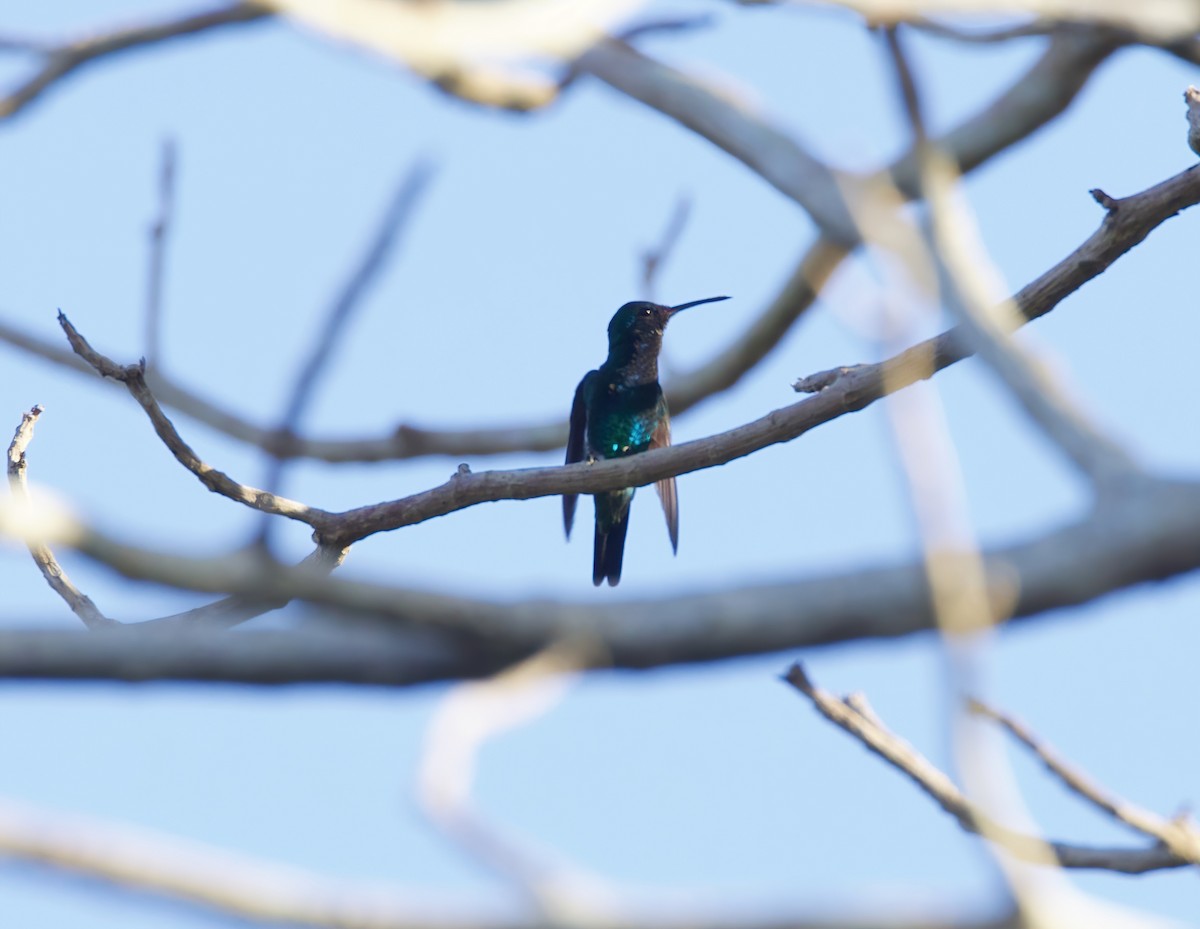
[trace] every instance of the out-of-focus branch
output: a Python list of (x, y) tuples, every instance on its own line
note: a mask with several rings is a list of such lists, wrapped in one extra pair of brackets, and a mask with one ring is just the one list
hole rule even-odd
[[(370, 243), (335, 300), (304, 364), (296, 375), (288, 403), (279, 426), (279, 432), (290, 435), (296, 432), (302, 416), (316, 389), (320, 377), (349, 321), (385, 268), (386, 262), (396, 249), (412, 213), (432, 174), (432, 165), (419, 161), (409, 170), (395, 192)], [(275, 455), (271, 460), (266, 479), (267, 495), (275, 499), (289, 458)], [(272, 511), (263, 510), (261, 539), (264, 543), (269, 539)]]
[[(286, 605), (291, 597), (262, 598), (235, 595), (185, 612), (148, 621), (160, 627), (175, 626), (213, 628), (228, 628)], [(108, 629), (122, 626), (120, 622), (104, 616), (90, 599), (74, 586), (48, 546), (34, 540), (31, 533), (27, 543), (35, 562), (50, 585), (89, 629)], [(8, 475), (15, 502), (27, 511), (27, 519), (37, 519), (29, 498), (26, 478), (27, 464), (26, 451), (33, 435), (34, 426), (43, 411), (40, 406), (36, 406), (24, 415), (8, 451)], [(316, 550), (300, 563), (299, 568), (320, 575), (328, 575), (343, 562), (347, 549), (320, 543)]]
[[(38, 808), (11, 800), (0, 800), (0, 852), (70, 874), (96, 878), (135, 891), (154, 893), (228, 917), (316, 929), (541, 929), (547, 925), (539, 914), (523, 908), (469, 905), (461, 898), (406, 892), (390, 884), (343, 880), (143, 828)], [(900, 918), (876, 908), (851, 908), (836, 921), (789, 912), (719, 915), (709, 901), (703, 911), (690, 907), (680, 909), (677, 900), (672, 908), (627, 904), (602, 921), (566, 916), (553, 924), (564, 929), (1022, 929), (1014, 914), (951, 917), (937, 911)]]
[[(1091, 26), (1053, 32), (1044, 53), (1013, 85), (975, 115), (944, 135), (931, 140), (965, 174), (1041, 128), (1065, 111), (1098, 67), (1123, 45), (1121, 38), (1109, 31)], [(917, 156), (915, 148), (889, 168), (893, 181), (906, 196), (918, 197), (918, 173)]]
[(657, 280), (662, 268), (673, 253), (684, 230), (691, 212), (692, 202), (690, 197), (682, 194), (675, 204), (661, 238), (657, 244), (644, 250), (641, 256), (642, 269), (641, 284), (644, 299), (654, 301), (657, 289)]
[[(301, 926), (349, 929), (415, 929), (429, 925), (438, 929), (476, 929), (490, 924), (487, 919), (447, 900), (436, 910), (426, 900), (388, 885), (336, 880), (327, 876), (143, 828), (81, 816), (39, 809), (9, 800), (0, 800), (0, 852), (65, 872), (95, 877), (132, 890), (154, 893), (242, 919)], [(502, 920), (492, 922), (497, 927), (516, 927), (516, 921)]]
[[(1044, 54), (1005, 91), (978, 113), (936, 140), (936, 144), (951, 157), (965, 174), (1053, 120), (1067, 108), (1091, 75), (1122, 43), (1107, 31), (1092, 27), (1054, 32)], [(825, 237), (819, 237), (798, 263), (792, 275), (764, 312), (726, 348), (695, 370), (677, 376), (665, 387), (670, 406), (675, 415), (736, 383), (775, 347), (797, 319), (810, 307), (823, 286), (851, 250)], [(918, 196), (915, 155), (910, 152), (886, 170), (894, 184), (909, 198)], [(711, 105), (723, 106), (719, 97)]]
[[(282, 608), (292, 601), (290, 597), (263, 598), (259, 597), (234, 595), (186, 611), (141, 622), (139, 626), (153, 625), (158, 628), (176, 627), (191, 629), (229, 629), (266, 613)], [(301, 570), (310, 572), (317, 576), (327, 576), (342, 564), (349, 549), (322, 543), (296, 566)], [(250, 558), (257, 557), (261, 554), (256, 549), (245, 555)]]
[(934, 259), (942, 272), (944, 301), (958, 321), (959, 332), (1005, 385), (1030, 418), (1076, 467), (1102, 489), (1137, 470), (1129, 454), (1098, 429), (1077, 404), (1072, 403), (1044, 366), (1039, 365), (1009, 335), (1027, 320), (1012, 300), (991, 307), (986, 277), (994, 276), (972, 220), (953, 195), (958, 174), (947, 158), (928, 142), (921, 101), (899, 31), (891, 27), (884, 33), (913, 135), (921, 189), (929, 206)]
[[(393, 460), (428, 455), (467, 457), (554, 449), (566, 441), (566, 425), (562, 420), (476, 429), (431, 429), (404, 423), (383, 437), (352, 440), (312, 439), (259, 427), (236, 413), (217, 406), (171, 381), (161, 371), (149, 370), (145, 379), (160, 401), (232, 437), (281, 457), (307, 457), (333, 462)], [(1105, 30), (1078, 29), (1054, 33), (1045, 53), (1002, 94), (982, 111), (936, 141), (966, 172), (1048, 123), (1065, 109), (1098, 65), (1121, 44)], [(769, 353), (800, 315), (810, 307), (819, 291), (849, 250), (822, 237), (806, 253), (775, 299), (739, 337), (704, 365), (676, 377), (666, 387), (667, 398), (676, 416), (735, 383)], [(0, 320), (0, 339), (39, 357), (81, 371), (89, 370), (74, 355)], [(915, 161), (910, 154), (890, 168), (895, 183), (909, 196), (916, 196)]]
[(810, 699), (820, 714), (857, 739), (865, 746), (910, 779), (968, 832), (981, 834), (1014, 856), (1042, 864), (1047, 847), (1060, 867), (1076, 869), (1097, 869), (1133, 874), (1184, 866), (1190, 863), (1160, 845), (1147, 848), (1093, 847), (1060, 842), (1046, 842), (1037, 837), (1016, 832), (988, 818), (964, 796), (952, 780), (906, 742), (886, 727), (861, 695), (839, 698), (817, 687), (809, 678), (801, 665), (795, 662), (784, 677), (787, 682)]
[(1002, 3), (984, 4), (974, 0), (824, 0), (859, 14), (872, 24), (891, 25), (931, 16), (964, 14), (973, 15), (989, 12), (1026, 13), (1044, 20), (1110, 27), (1133, 33), (1153, 42), (1170, 40), (1193, 33), (1200, 27), (1200, 9), (1189, 3), (1178, 3), (1173, 0), (1151, 0), (1133, 5), (1123, 0), (1006, 0)]
[(1168, 852), (1182, 861), (1200, 865), (1200, 832), (1192, 821), (1183, 816), (1168, 820), (1151, 811), (1111, 794), (1059, 756), (1057, 752), (1018, 720), (979, 701), (972, 701), (969, 708), (975, 713), (995, 722), (1036, 756), (1050, 772), (1060, 779), (1069, 789), (1114, 819), (1155, 840)]
[(467, 854), (517, 890), (539, 912), (546, 925), (569, 925), (574, 915), (588, 913), (589, 921), (602, 922), (617, 895), (597, 875), (587, 874), (552, 851), (534, 847), (528, 840), (488, 818), (472, 800), (473, 786), (482, 748), (501, 733), (539, 718), (560, 702), (586, 662), (584, 644), (559, 642), (486, 680), (462, 684), (447, 695), (429, 724), (416, 780), (416, 800), (430, 822)]
[[(190, 558), (123, 544), (64, 512), (46, 513), (48, 530), (36, 541), (69, 545), (126, 576), (204, 592), (241, 595), (254, 600), (297, 599), (406, 632), (403, 646), (389, 652), (382, 647), (359, 668), (352, 659), (365, 659), (361, 647), (350, 643), (351, 656), (334, 642), (299, 664), (247, 651), (225, 667), (219, 641), (179, 653), (172, 638), (125, 631), (115, 657), (103, 643), (93, 645), (23, 633), (0, 634), (0, 676), (69, 677), (141, 676), (266, 681), (343, 679), (353, 682), (409, 684), (493, 673), (561, 638), (589, 637), (607, 654), (606, 665), (634, 668), (697, 662), (832, 643), (905, 635), (935, 627), (923, 563), (907, 562), (773, 584), (710, 590), (667, 599), (631, 600), (612, 605), (543, 599), (509, 604), (323, 576), (238, 553), (216, 558)], [(1016, 544), (982, 552), (987, 596), (1000, 615), (1016, 619), (1087, 602), (1110, 592), (1200, 569), (1200, 484), (1145, 480), (1120, 499), (1102, 499), (1088, 517)], [(0, 533), (16, 535), (25, 527), (0, 505)]]
[(780, 131), (747, 104), (732, 100), (695, 78), (652, 59), (625, 43), (611, 40), (599, 42), (580, 57), (576, 66), (630, 97), (683, 124), (733, 156), (807, 211), (822, 233), (836, 243), (855, 243), (860, 235), (844, 199), (840, 186), (852, 183), (850, 177), (839, 177), (794, 139)]
[(225, 5), (190, 15), (108, 32), (49, 47), (40, 42), (32, 49), (40, 52), (44, 59), (40, 68), (26, 80), (0, 99), (0, 121), (9, 118), (26, 108), (52, 86), (85, 65), (125, 51), (154, 45), (170, 40), (205, 32), (223, 26), (247, 23), (270, 15), (253, 3), (245, 2)]
[(1188, 143), (1193, 152), (1200, 155), (1200, 90), (1193, 86), (1189, 86), (1184, 94), (1187, 111), (1186, 115), (1189, 127), (1188, 136)]
[(1017, 25), (995, 28), (970, 29), (965, 28), (925, 16), (910, 19), (907, 23), (914, 28), (934, 36), (971, 44), (988, 44), (1005, 42), (1015, 39), (1046, 35), (1065, 28), (1063, 24), (1051, 20), (1036, 18)]
[(162, 146), (158, 188), (159, 208), (150, 230), (150, 255), (148, 271), (145, 317), (145, 350), (149, 365), (157, 365), (160, 359), (160, 340), (167, 243), (174, 212), (176, 165), (176, 150), (173, 140), (167, 139)]
[[(91, 599), (76, 588), (47, 545), (29, 539), (27, 545), (30, 553), (46, 581), (90, 630), (112, 625), (114, 621), (105, 616), (96, 606)], [(24, 414), (7, 451), (7, 475), (14, 502), (26, 509), (32, 518), (32, 508), (27, 485), (27, 464), (26, 451), (32, 439), (36, 422), (44, 411), (41, 406), (36, 405)]]

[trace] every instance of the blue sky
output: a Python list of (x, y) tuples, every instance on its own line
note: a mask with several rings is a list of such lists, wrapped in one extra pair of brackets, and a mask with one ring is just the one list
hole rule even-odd
[[(177, 211), (167, 270), (162, 364), (181, 382), (263, 424), (274, 422), (336, 290), (361, 251), (397, 179), (418, 156), (438, 167), (400, 253), (346, 335), (304, 426), (316, 435), (378, 435), (400, 421), (449, 427), (565, 417), (577, 379), (603, 360), (608, 317), (639, 292), (638, 252), (655, 242), (679, 196), (692, 196), (692, 217), (657, 291), (671, 304), (727, 292), (734, 299), (681, 315), (667, 334), (662, 376), (701, 365), (761, 311), (814, 235), (802, 213), (721, 151), (590, 80), (548, 111), (522, 117), (481, 110), (445, 97), (394, 67), (279, 24), (257, 24), (117, 58), (82, 72), (0, 130), (1, 315), (51, 339), (59, 307), (96, 346), (121, 362), (141, 356), (147, 242), (162, 138), (178, 145)], [(827, 724), (777, 677), (798, 656), (830, 691), (862, 690), (897, 732), (948, 765), (944, 671), (937, 640), (926, 636), (690, 668), (590, 676), (547, 716), (487, 747), (478, 777), (478, 802), (493, 817), (594, 872), (638, 890), (701, 891), (723, 901), (831, 907), (846, 895), (887, 906), (945, 897), (967, 908), (997, 898), (997, 880), (979, 847), (908, 783)], [(425, 730), (447, 687), (402, 690), (21, 684), (0, 688), (1, 794), (51, 808), (118, 819), (346, 877), (373, 878), (490, 901), (506, 892), (424, 823), (410, 797)], [(600, 601), (720, 587), (913, 557), (917, 547), (882, 408), (874, 407), (732, 464), (680, 478), (681, 549), (674, 559), (652, 494), (635, 502), (621, 588), (592, 589), (588, 531), (564, 544), (557, 499), (488, 504), (358, 543), (345, 575), (508, 599), (541, 595)], [(1167, 815), (1195, 800), (1199, 759), (1190, 694), (1200, 583), (1189, 577), (1113, 596), (1000, 634), (988, 657), (991, 694), (1114, 790)], [(1127, 196), (1189, 166), (1181, 94), (1196, 70), (1155, 51), (1127, 50), (1105, 64), (1063, 118), (973, 175), (966, 187), (994, 260), (1014, 290), (1074, 249), (1102, 219), (1088, 188)], [(1033, 327), (1027, 338), (1059, 367), (1096, 417), (1148, 464), (1194, 475), (1200, 448), (1188, 397), (1200, 323), (1188, 296), (1198, 216), (1184, 213)], [(1, 348), (0, 415), (43, 404), (29, 472), (113, 532), (180, 552), (213, 553), (245, 542), (255, 515), (207, 491), (172, 460), (126, 393)], [(838, 167), (872, 168), (903, 149), (907, 138), (878, 42), (850, 16), (827, 11), (706, 5), (713, 27), (646, 39), (643, 49), (687, 70), (726, 77)], [(1050, 528), (1086, 504), (1082, 486), (976, 362), (937, 376), (980, 538), (998, 544)], [(675, 421), (676, 442), (721, 431), (793, 401), (795, 377), (878, 354), (847, 317), (875, 297), (867, 267), (844, 266), (814, 310), (749, 379)], [(88, 928), (227, 925), (221, 918), (2, 862), (0, 894), (14, 925)], [(971, 47), (921, 38), (911, 42), (936, 130), (971, 114), (1038, 56), (1041, 40)], [(366, 466), (297, 464), (286, 473), (289, 495), (331, 509), (390, 499), (442, 482), (457, 459)], [(13, 8), (2, 30), (54, 38), (176, 9), (175, 4), (113, 2)], [(5, 626), (69, 628), (76, 624), (21, 550), (0, 548)], [(1051, 836), (1085, 843), (1128, 839), (1015, 755), (1026, 799)], [(1142, 877), (1073, 876), (1080, 888), (1149, 912), (1187, 921), (1196, 911), (1194, 876), (1180, 872)], [(138, 620), (190, 607), (197, 598), (129, 584), (67, 552), (70, 575), (110, 616)], [(259, 483), (267, 466), (254, 452), (180, 416), (178, 425), (203, 458), (243, 481)], [(473, 470), (557, 463), (557, 452), (470, 460)], [(291, 525), (277, 536), (296, 558), (306, 553), (307, 533)], [(13, 81), (30, 62), (10, 57), (0, 76)]]

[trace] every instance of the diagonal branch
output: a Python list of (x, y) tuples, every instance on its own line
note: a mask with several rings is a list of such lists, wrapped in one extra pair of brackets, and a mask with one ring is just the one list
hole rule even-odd
[(198, 13), (106, 33), (73, 41), (44, 51), (44, 61), (41, 68), (0, 100), (0, 121), (14, 116), (36, 100), (49, 88), (86, 65), (119, 53), (205, 32), (223, 26), (246, 23), (264, 18), (269, 14), (253, 3), (243, 2), (225, 5)]
[[(27, 543), (31, 556), (49, 585), (90, 630), (114, 625), (114, 621), (103, 614), (89, 597), (75, 587), (49, 547), (31, 539)], [(31, 508), (26, 476), (27, 466), (26, 451), (33, 437), (35, 424), (44, 410), (40, 405), (36, 405), (23, 415), (7, 453), (7, 471), (9, 483), (14, 499), (26, 508)]]
[(835, 243), (857, 243), (859, 234), (841, 191), (841, 185), (851, 183), (850, 177), (839, 177), (800, 144), (743, 103), (736, 102), (694, 78), (653, 59), (622, 42), (611, 40), (599, 42), (580, 57), (577, 66), (628, 96), (683, 124), (747, 165), (755, 173), (806, 210), (821, 232)]
[(1192, 823), (1183, 817), (1169, 820), (1151, 811), (1111, 794), (1094, 782), (1085, 774), (1072, 766), (1021, 722), (977, 700), (968, 705), (971, 711), (996, 723), (1036, 756), (1050, 772), (1058, 778), (1072, 791), (1114, 819), (1155, 840), (1175, 857), (1193, 864), (1200, 864), (1200, 833)]
[[(459, 895), (434, 897), (378, 882), (332, 878), (327, 875), (123, 823), (38, 808), (14, 800), (0, 799), (0, 852), (64, 872), (99, 879), (129, 890), (158, 894), (228, 918), (317, 929), (544, 929), (548, 925), (542, 915), (522, 908), (472, 906)], [(625, 899), (599, 922), (591, 913), (560, 914), (553, 925), (562, 929), (881, 929), (1020, 929), (1022, 924), (1015, 914), (899, 919), (877, 906), (844, 914), (835, 922), (801, 912), (769, 912), (732, 918), (669, 907), (644, 903)]]
[[(151, 620), (146, 623), (162, 627), (183, 626), (190, 628), (228, 628), (284, 606), (291, 601), (290, 597), (263, 598), (234, 595), (218, 601), (177, 614)], [(103, 615), (90, 599), (73, 585), (49, 548), (34, 538), (35, 531), (27, 534), (27, 544), (34, 559), (47, 581), (90, 630), (120, 628), (122, 623)], [(32, 513), (26, 478), (27, 465), (26, 452), (33, 435), (34, 426), (44, 409), (36, 406), (24, 415), (8, 451), (8, 475), (15, 502)], [(299, 568), (320, 575), (327, 575), (340, 566), (347, 553), (347, 549), (319, 543), (316, 550), (300, 563)]]
[[(1104, 271), (1121, 256), (1143, 241), (1161, 223), (1200, 201), (1200, 170), (1195, 166), (1147, 190), (1123, 199), (1108, 198), (1107, 214), (1098, 230), (1068, 256), (1015, 294), (1012, 299), (1025, 321), (1036, 319), (1052, 310), (1067, 296)], [(970, 356), (966, 335), (960, 327), (954, 327), (938, 336), (920, 343), (884, 362), (827, 370), (801, 379), (794, 386), (797, 391), (813, 393), (842, 385), (848, 392), (848, 398), (859, 410), (883, 394), (883, 370), (888, 369), (888, 383), (904, 386)]]
[[(294, 434), (339, 339), (353, 315), (384, 270), (388, 258), (394, 253), (416, 205), (432, 176), (432, 165), (418, 160), (407, 173), (393, 195), (370, 243), (331, 307), (324, 325), (313, 345), (311, 352), (297, 375), (279, 427), (279, 433)], [(273, 455), (265, 481), (269, 493), (272, 497), (279, 488), (288, 458)], [(269, 537), (272, 512), (264, 510), (261, 539), (265, 542)]]
[(920, 95), (899, 33), (894, 27), (885, 30), (885, 38), (913, 134), (921, 188), (929, 206), (933, 258), (941, 273), (946, 304), (959, 321), (958, 330), (1013, 395), (1030, 419), (1078, 469), (1102, 490), (1138, 470), (1130, 455), (1097, 427), (1077, 404), (1072, 403), (1050, 373), (1010, 338), (1012, 331), (1026, 321), (1014, 302), (1008, 301), (989, 307), (988, 287), (983, 275), (990, 265), (975, 227), (965, 209), (955, 199), (954, 186), (959, 176), (946, 157), (928, 142)]
[(1183, 866), (1189, 863), (1160, 846), (1145, 848), (1106, 848), (1083, 846), (1060, 842), (1045, 842), (1039, 838), (1016, 832), (992, 820), (966, 798), (949, 777), (931, 763), (908, 743), (886, 728), (861, 695), (840, 699), (814, 685), (800, 664), (795, 662), (786, 674), (785, 681), (809, 698), (820, 714), (857, 739), (866, 747), (910, 779), (968, 832), (985, 836), (1016, 857), (1043, 864), (1043, 852), (1048, 847), (1060, 867), (1076, 869), (1099, 869), (1132, 874)]
[(146, 383), (145, 361), (137, 365), (121, 366), (94, 350), (60, 310), (58, 319), (73, 349), (100, 375), (123, 383), (148, 416), (157, 434), (178, 461), (210, 490), (262, 512), (285, 517), (314, 525), (329, 514), (325, 511), (236, 482), (227, 475), (203, 462), (178, 433), (170, 419), (165, 415)]

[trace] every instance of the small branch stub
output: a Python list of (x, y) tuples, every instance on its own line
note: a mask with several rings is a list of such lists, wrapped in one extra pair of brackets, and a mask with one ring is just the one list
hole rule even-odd
[(1110, 215), (1116, 213), (1119, 206), (1119, 201), (1109, 195), (1100, 188), (1093, 188), (1089, 192), (1093, 199), (1105, 209)]
[(1200, 156), (1200, 90), (1193, 86), (1189, 86), (1183, 95), (1187, 106), (1187, 112), (1186, 117), (1189, 125), (1188, 136), (1188, 144), (1193, 152)]

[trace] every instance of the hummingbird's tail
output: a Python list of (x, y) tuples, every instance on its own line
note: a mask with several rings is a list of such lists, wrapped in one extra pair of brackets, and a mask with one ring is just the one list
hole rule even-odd
[(598, 519), (595, 534), (593, 577), (594, 586), (599, 586), (605, 579), (610, 586), (616, 586), (620, 580), (630, 507), (626, 506), (620, 516), (613, 521), (607, 531), (601, 530)]

